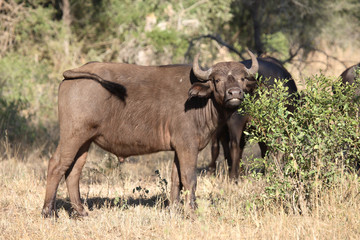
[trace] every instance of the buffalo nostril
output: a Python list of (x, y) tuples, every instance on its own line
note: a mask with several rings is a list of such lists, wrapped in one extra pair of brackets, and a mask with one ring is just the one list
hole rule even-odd
[(242, 92), (241, 89), (237, 88), (231, 88), (229, 89), (228, 90), (228, 94), (233, 96), (240, 95), (241, 95)]

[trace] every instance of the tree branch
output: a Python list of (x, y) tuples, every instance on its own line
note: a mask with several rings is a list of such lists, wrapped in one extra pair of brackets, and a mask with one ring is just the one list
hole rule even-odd
[(194, 45), (194, 42), (198, 41), (204, 38), (209, 38), (216, 41), (217, 42), (221, 45), (227, 47), (230, 51), (235, 53), (243, 60), (247, 59), (245, 58), (244, 58), (242, 53), (240, 52), (234, 47), (230, 45), (223, 41), (221, 37), (219, 35), (213, 36), (215, 35), (207, 34), (209, 35), (204, 35), (194, 38), (189, 41), (189, 45), (187, 50), (185, 54), (185, 59), (186, 63), (189, 59), (190, 61), (190, 52)]

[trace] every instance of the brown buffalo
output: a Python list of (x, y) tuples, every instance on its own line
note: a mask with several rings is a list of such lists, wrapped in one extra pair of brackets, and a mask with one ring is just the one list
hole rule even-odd
[(251, 91), (255, 85), (254, 75), (258, 69), (257, 58), (250, 52), (252, 60), (252, 66), (248, 68), (238, 62), (222, 62), (214, 65), (206, 71), (200, 69), (197, 54), (192, 65), (142, 66), (119, 63), (89, 63), (81, 67), (63, 72), (64, 78), (59, 88), (58, 101), (60, 132), (60, 139), (57, 149), (49, 161), (46, 190), (44, 205), (42, 211), (43, 217), (56, 216), (55, 205), (56, 191), (61, 178), (65, 176), (70, 199), (72, 206), (80, 216), (88, 215), (80, 202), (79, 181), (81, 172), (84, 165), (89, 147), (92, 142), (121, 158), (161, 151), (175, 151), (175, 156), (172, 168), (170, 202), (178, 202), (181, 188), (186, 192), (185, 200), (186, 206), (192, 209), (196, 208), (195, 195), (197, 179), (196, 174), (197, 156), (199, 151), (205, 147), (218, 127), (226, 122), (227, 118), (236, 110), (244, 96), (244, 92)]
[[(249, 115), (242, 115), (235, 112), (227, 121), (226, 125), (218, 129), (217, 134), (213, 136), (211, 151), (211, 162), (208, 167), (210, 174), (216, 171), (216, 163), (219, 153), (219, 141), (223, 147), (224, 157), (227, 161), (229, 169), (229, 177), (232, 179), (237, 179), (240, 171), (239, 167), (242, 155), (246, 142), (243, 132), (249, 120)], [(284, 83), (287, 87), (290, 98), (297, 98), (297, 88), (295, 83), (290, 74), (277, 59), (271, 57), (257, 58), (259, 66), (258, 76), (265, 80), (264, 84), (268, 87), (273, 87), (275, 79), (281, 80), (285, 80)], [(261, 151), (261, 156), (264, 157), (268, 148), (265, 143), (259, 143)], [(251, 63), (250, 59), (242, 62), (245, 66), (249, 66)], [(292, 105), (288, 105), (288, 110), (293, 111), (295, 107), (293, 103)]]

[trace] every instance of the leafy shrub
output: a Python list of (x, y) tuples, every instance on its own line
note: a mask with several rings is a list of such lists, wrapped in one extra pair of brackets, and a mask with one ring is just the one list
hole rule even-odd
[[(19, 100), (7, 101), (0, 97), (0, 159), (4, 159), (14, 157), (18, 159), (23, 159), (30, 153), (28, 149), (36, 149), (40, 151), (39, 154), (43, 154), (44, 148), (49, 138), (47, 131), (42, 125), (36, 125), (32, 123), (32, 116), (24, 116), (21, 112), (29, 108), (29, 104), (25, 101)], [(38, 148), (41, 144), (42, 148)]]
[(0, 135), (3, 139), (5, 136), (8, 140), (12, 142), (21, 137), (30, 141), (34, 140), (35, 131), (29, 125), (29, 119), (19, 115), (19, 111), (20, 112), (27, 107), (27, 103), (20, 100), (18, 101), (14, 101), (8, 102), (0, 98)]
[[(350, 85), (340, 86), (340, 82), (333, 85), (333, 80), (321, 75), (306, 80), (306, 84), (295, 112), (293, 113), (287, 110), (286, 105), (289, 104), (286, 89), (280, 81), (275, 84), (274, 88), (259, 87), (255, 96), (248, 96), (244, 102), (243, 110), (251, 115), (252, 119), (250, 125), (255, 128), (255, 132), (247, 133), (253, 141), (267, 143), (269, 151), (267, 157), (263, 160), (266, 176), (267, 186), (263, 200), (279, 201), (293, 211), (305, 214), (316, 206), (323, 190), (334, 187), (344, 175), (350, 174), (357, 170), (360, 153), (359, 120), (359, 102), (353, 99), (355, 87)], [(331, 92), (332, 86), (335, 93)]]
[(57, 88), (54, 83), (48, 80), (50, 72), (49, 65), (45, 62), (37, 62), (30, 56), (21, 56), (12, 52), (8, 52), (4, 57), (0, 59), (0, 141), (9, 143), (5, 146), (0, 143), (0, 152), (4, 146), (8, 153), (10, 149), (18, 151), (21, 147), (21, 152), (28, 147), (38, 145), (42, 145), (49, 140), (48, 132), (44, 125), (49, 125), (55, 117), (54, 111), (55, 93)]
[(163, 31), (159, 29), (155, 29), (152, 31), (147, 33), (147, 37), (149, 38), (152, 45), (156, 48), (158, 52), (163, 52), (165, 46), (171, 46), (174, 52), (175, 57), (183, 57), (188, 46), (188, 42), (177, 32), (173, 30), (167, 30)]
[(273, 52), (279, 54), (280, 56), (284, 56), (289, 57), (288, 55), (289, 55), (288, 49), (290, 49), (290, 45), (289, 42), (284, 33), (280, 32), (275, 32), (277, 33), (269, 34), (265, 34), (262, 36), (263, 40), (266, 44), (265, 45), (265, 52)]

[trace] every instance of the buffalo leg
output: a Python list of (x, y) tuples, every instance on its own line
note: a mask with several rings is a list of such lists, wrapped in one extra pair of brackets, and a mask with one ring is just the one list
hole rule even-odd
[(43, 217), (57, 217), (55, 209), (55, 203), (56, 193), (58, 185), (58, 182), (61, 180), (62, 176), (56, 176), (56, 178), (52, 177), (49, 173), (53, 173), (55, 166), (59, 163), (60, 159), (60, 145), (59, 145), (56, 150), (52, 157), (50, 158), (48, 166), (48, 171), (47, 180), (46, 191), (45, 202), (43, 207), (42, 212)]
[(220, 141), (223, 148), (224, 156), (224, 157), (227, 161), (230, 169), (232, 165), (231, 155), (230, 157), (229, 140), (229, 132), (227, 127), (225, 126), (215, 135), (214, 135), (212, 139), (211, 158), (211, 162), (208, 167), (210, 173), (215, 173), (216, 169), (216, 161), (219, 155), (220, 150), (220, 146), (219, 143)]
[(175, 204), (179, 202), (180, 200), (180, 191), (182, 187), (182, 185), (180, 181), (180, 173), (179, 168), (180, 170), (179, 164), (179, 160), (176, 153), (175, 154), (172, 170), (171, 179), (171, 183), (170, 200), (171, 204)]
[(265, 158), (265, 157), (267, 150), (267, 145), (265, 143), (261, 142), (258, 143), (261, 151), (261, 157), (264, 158)]
[[(258, 144), (260, 148), (261, 152), (261, 157), (264, 159), (266, 155), (268, 149), (266, 144), (263, 142), (259, 142)], [(260, 172), (265, 173), (265, 166), (264, 166), (259, 169)]]
[(65, 176), (67, 186), (71, 203), (73, 208), (75, 209), (80, 216), (87, 216), (88, 214), (84, 208), (81, 203), (79, 187), (79, 182), (82, 169), (86, 161), (86, 159), (88, 151), (90, 144), (90, 142), (82, 146), (79, 151), (72, 166), (66, 171)]
[(215, 134), (212, 138), (211, 143), (211, 161), (208, 167), (209, 174), (210, 173), (215, 173), (216, 169), (216, 161), (219, 155), (220, 149), (219, 141), (219, 137), (216, 135)]
[(223, 148), (224, 157), (227, 163), (229, 172), (231, 172), (232, 166), (232, 159), (230, 151), (230, 138), (228, 130), (222, 134), (221, 139), (220, 137), (221, 144)]
[(237, 114), (233, 114), (227, 122), (228, 129), (229, 135), (229, 145), (230, 149), (231, 167), (229, 177), (232, 179), (237, 179), (239, 175), (240, 169), (240, 162), (245, 145), (246, 140), (244, 135), (243, 132), (246, 126), (247, 121), (248, 117), (246, 116), (241, 115)]
[(193, 210), (197, 208), (196, 201), (195, 193), (196, 189), (197, 181), (196, 169), (197, 165), (197, 159), (198, 151), (192, 151), (192, 152), (188, 149), (181, 151), (177, 151), (177, 153), (179, 160), (180, 172), (180, 176), (181, 184), (183, 185), (184, 189), (185, 197), (185, 201), (186, 207), (188, 207)]
[(56, 216), (55, 203), (56, 194), (59, 183), (61, 179), (65, 174), (66, 171), (70, 168), (73, 163), (77, 153), (83, 143), (79, 145), (79, 141), (70, 141), (70, 140), (65, 143), (60, 140), (60, 142), (54, 155), (49, 162), (47, 180), (46, 188), (45, 199), (42, 212), (43, 217), (47, 217)]
[(240, 167), (240, 161), (242, 154), (243, 150), (244, 149), (240, 147), (240, 141), (235, 139), (232, 139), (230, 142), (230, 152), (232, 163), (231, 170), (230, 168), (230, 173), (229, 177), (232, 179), (237, 179), (239, 175)]

